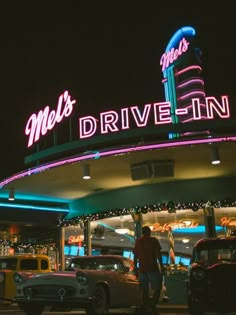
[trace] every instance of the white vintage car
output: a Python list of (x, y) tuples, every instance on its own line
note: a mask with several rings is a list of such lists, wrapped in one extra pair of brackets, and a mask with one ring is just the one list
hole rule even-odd
[(87, 314), (94, 315), (98, 315), (107, 314), (109, 309), (114, 308), (122, 308), (133, 307), (138, 309), (141, 303), (141, 292), (138, 279), (137, 280), (133, 261), (122, 256), (114, 255), (102, 255), (100, 256), (84, 256), (76, 257), (72, 259), (69, 266), (65, 271), (51, 272), (40, 274), (35, 274), (20, 272), (15, 272), (14, 279), (17, 287), (15, 300), (23, 311), (28, 315), (39, 315), (46, 309), (51, 309), (63, 308), (76, 309), (81, 308), (85, 309)]

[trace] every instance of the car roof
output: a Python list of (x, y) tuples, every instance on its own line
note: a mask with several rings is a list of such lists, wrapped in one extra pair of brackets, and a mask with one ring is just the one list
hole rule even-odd
[(125, 257), (121, 255), (113, 255), (110, 254), (106, 255), (91, 255), (79, 256), (75, 256), (70, 259), (70, 263), (72, 263), (74, 261), (79, 259), (80, 261), (83, 260), (93, 260), (93, 261), (97, 260), (114, 259), (122, 261), (128, 261), (132, 263), (133, 263), (133, 260), (129, 258)]
[(24, 254), (8, 255), (0, 256), (0, 259), (8, 259), (17, 258), (15, 259), (24, 258), (24, 259), (31, 258), (48, 258), (48, 256), (44, 254), (34, 254), (26, 253), (28, 254)]
[(231, 236), (227, 237), (225, 236), (223, 237), (215, 237), (205, 238), (201, 239), (195, 243), (194, 248), (200, 247), (205, 244), (214, 243), (219, 243), (219, 244), (227, 242), (232, 243), (236, 242), (236, 236)]
[(75, 256), (71, 259), (89, 259), (87, 258), (91, 259), (95, 259), (110, 258), (122, 259), (126, 259), (126, 257), (119, 255), (87, 255), (83, 256)]

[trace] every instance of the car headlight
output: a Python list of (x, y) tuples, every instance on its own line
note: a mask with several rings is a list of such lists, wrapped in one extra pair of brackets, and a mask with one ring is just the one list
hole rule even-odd
[(201, 268), (196, 268), (192, 270), (191, 275), (192, 279), (197, 280), (202, 280), (204, 279), (206, 274), (204, 270)]
[(76, 273), (76, 278), (79, 283), (83, 285), (87, 283), (88, 280), (87, 277), (83, 272), (79, 271)]
[(18, 285), (22, 284), (24, 282), (24, 278), (22, 277), (23, 276), (18, 273), (15, 273), (13, 277), (15, 283)]

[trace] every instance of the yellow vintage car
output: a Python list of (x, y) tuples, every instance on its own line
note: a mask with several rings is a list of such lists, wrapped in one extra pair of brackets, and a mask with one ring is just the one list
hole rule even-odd
[(3, 304), (11, 303), (16, 294), (16, 286), (14, 281), (14, 277), (15, 272), (20, 271), (27, 273), (45, 273), (51, 271), (50, 259), (47, 255), (41, 254), (17, 254), (19, 255), (0, 256), (0, 303), (5, 303)]

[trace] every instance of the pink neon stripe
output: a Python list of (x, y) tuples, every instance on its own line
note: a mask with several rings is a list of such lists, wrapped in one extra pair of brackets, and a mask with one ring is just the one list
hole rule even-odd
[(203, 69), (199, 66), (197, 65), (193, 65), (188, 67), (187, 67), (175, 73), (175, 76), (177, 76), (181, 74), (190, 70), (199, 69), (197, 70), (201, 70)]
[(209, 130), (205, 130), (207, 131), (196, 132), (198, 131), (194, 132), (185, 132), (181, 135), (187, 136), (195, 134), (199, 134), (197, 135), (201, 134), (205, 134), (203, 135), (210, 134)]
[(179, 147), (184, 146), (196, 144), (203, 144), (223, 142), (236, 141), (236, 136), (229, 137), (219, 137), (203, 139), (187, 140), (170, 142), (145, 145), (141, 146), (137, 146), (126, 148), (104, 151), (105, 152), (94, 153), (86, 155), (70, 158), (47, 164), (27, 170), (14, 175), (0, 182), (0, 186), (1, 188), (13, 181), (18, 179), (38, 173), (52, 168), (77, 162), (85, 160), (94, 159), (101, 157), (109, 156), (133, 152), (137, 152), (156, 149), (175, 147)]
[(190, 97), (190, 96), (197, 95), (195, 96), (201, 95), (205, 97), (205, 92), (197, 90), (187, 93), (184, 95), (178, 98), (178, 100), (183, 100)]
[[(191, 122), (195, 120), (192, 118), (187, 118), (189, 119), (181, 120), (181, 123)], [(208, 119), (207, 116), (202, 115), (201, 118), (201, 120)]]
[(181, 88), (185, 87), (194, 83), (199, 83), (203, 85), (204, 85), (204, 81), (201, 79), (190, 79), (192, 80), (188, 80), (188, 81), (181, 84), (177, 85), (177, 88)]

